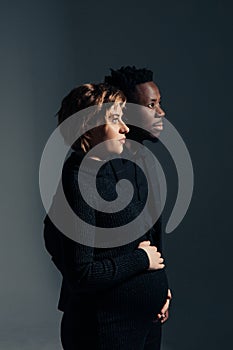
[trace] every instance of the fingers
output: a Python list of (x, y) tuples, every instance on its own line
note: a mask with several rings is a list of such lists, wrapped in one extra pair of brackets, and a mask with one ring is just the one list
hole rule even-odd
[(158, 269), (162, 269), (165, 267), (164, 260), (161, 256), (161, 253), (157, 251), (157, 247), (149, 244), (151, 244), (151, 242), (149, 240), (148, 241), (144, 241), (139, 244), (138, 247), (139, 248), (145, 250), (145, 251), (147, 254), (150, 262), (148, 270)]
[(170, 301), (168, 300), (167, 300), (163, 307), (164, 308), (162, 308), (160, 313), (162, 314), (166, 314), (164, 313), (168, 310)]
[(169, 315), (169, 313), (167, 309), (166, 312), (162, 313), (162, 312), (157, 315), (158, 321), (159, 319), (161, 323), (163, 323), (168, 319)]
[[(150, 246), (151, 242), (152, 241), (146, 240), (148, 241), (144, 241), (140, 242), (139, 246)], [(151, 246), (153, 247), (157, 252), (157, 247), (156, 246)]]
[(165, 266), (165, 264), (161, 263), (159, 263), (158, 268), (159, 269), (163, 269)]
[(160, 320), (161, 324), (162, 323), (166, 322), (169, 316), (169, 314), (168, 309), (165, 314), (162, 314), (162, 318)]
[[(156, 268), (161, 269), (163, 269), (165, 266), (164, 262), (163, 264), (164, 260), (164, 259), (160, 257), (158, 260), (157, 266), (159, 266)], [(158, 256), (162, 256), (161, 255), (158, 251), (157, 255), (158, 253)]]
[(151, 242), (148, 240), (149, 241), (144, 241), (139, 244), (141, 246), (149, 246)]
[(170, 301), (172, 297), (170, 289), (168, 289), (168, 292), (167, 299), (159, 314), (157, 315), (157, 319), (162, 323), (166, 322), (169, 317), (169, 309)]
[(158, 313), (158, 318), (160, 314), (160, 316), (160, 317), (164, 317), (162, 316), (161, 315), (164, 315), (168, 312), (170, 301), (171, 300), (167, 299), (159, 314)]

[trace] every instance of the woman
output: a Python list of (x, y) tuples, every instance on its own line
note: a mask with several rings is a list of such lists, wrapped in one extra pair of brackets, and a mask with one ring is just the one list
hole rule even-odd
[[(121, 174), (116, 174), (109, 160), (112, 155), (122, 154), (125, 137), (129, 130), (123, 121), (122, 110), (125, 102), (125, 98), (122, 92), (105, 84), (86, 84), (72, 90), (63, 100), (61, 108), (58, 113), (58, 122), (67, 145), (74, 135), (82, 135), (72, 146), (73, 151), (63, 166), (62, 181), (65, 195), (70, 206), (77, 216), (81, 218), (80, 224), (75, 226), (76, 236), (71, 238), (57, 230), (47, 214), (45, 221), (44, 235), (46, 247), (56, 265), (62, 274), (63, 280), (58, 309), (64, 312), (61, 324), (61, 340), (64, 350), (79, 349), (120, 350), (139, 350), (160, 349), (160, 343), (157, 339), (156, 317), (167, 300), (168, 285), (163, 263), (163, 259), (155, 246), (150, 245), (151, 238), (154, 233), (151, 229), (139, 238), (122, 245), (112, 246), (110, 241), (102, 247), (98, 242), (97, 227), (109, 228), (109, 233), (112, 228), (125, 226), (139, 215), (145, 204), (140, 198), (139, 189), (129, 168), (122, 169)], [(124, 209), (107, 211), (106, 203), (112, 204), (117, 197), (116, 185), (121, 178), (127, 178), (133, 186), (133, 196), (131, 201)], [(78, 123), (76, 128), (63, 127), (64, 123), (72, 115), (84, 109), (81, 116), (77, 116)], [(80, 171), (85, 179), (82, 184), (83, 192), (81, 193), (78, 175)], [(104, 201), (103, 203), (94, 191), (93, 184), (93, 177), (96, 181), (96, 187), (100, 196)], [(85, 166), (80, 164), (86, 158)], [(96, 175), (96, 167), (100, 168)]]

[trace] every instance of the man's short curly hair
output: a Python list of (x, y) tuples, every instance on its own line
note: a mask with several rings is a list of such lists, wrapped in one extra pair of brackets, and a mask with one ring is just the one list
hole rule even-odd
[(110, 69), (112, 75), (106, 76), (105, 75), (104, 82), (116, 87), (124, 92), (125, 95), (127, 99), (127, 102), (134, 102), (134, 97), (133, 97), (136, 85), (144, 83), (153, 81), (153, 72), (150, 70), (146, 68), (141, 68), (139, 69), (134, 66), (122, 66), (121, 68), (116, 70)]
[[(84, 129), (88, 124), (98, 125), (98, 119), (104, 103), (125, 103), (126, 99), (125, 95), (118, 89), (106, 83), (101, 83), (99, 84), (84, 84), (74, 88), (63, 98), (60, 109), (57, 113), (58, 121), (58, 125), (60, 125), (60, 130), (66, 143), (67, 144), (77, 151), (82, 149), (85, 153), (91, 148), (90, 139), (88, 132), (83, 134)], [(72, 115), (91, 106), (97, 106), (94, 108), (77, 116), (77, 123), (75, 129), (68, 126), (63, 127), (62, 123)], [(71, 139), (77, 140), (72, 145), (68, 144)], [(82, 135), (77, 139), (76, 135)]]

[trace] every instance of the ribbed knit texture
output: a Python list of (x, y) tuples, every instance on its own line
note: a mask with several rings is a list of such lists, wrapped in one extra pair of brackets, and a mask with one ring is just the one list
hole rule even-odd
[[(141, 344), (152, 326), (152, 322), (166, 300), (168, 285), (165, 269), (149, 271), (149, 260), (146, 252), (142, 249), (137, 248), (141, 241), (150, 240), (152, 245), (158, 240), (156, 227), (152, 228), (141, 237), (127, 244), (118, 247), (108, 248), (95, 248), (75, 242), (57, 230), (47, 215), (44, 221), (44, 235), (46, 248), (51, 255), (54, 263), (63, 275), (63, 280), (58, 309), (67, 312), (75, 308), (80, 311), (84, 304), (87, 313), (91, 310), (92, 319), (90, 321), (98, 335), (98, 345), (95, 349), (143, 349), (143, 345), (139, 345), (138, 334), (143, 332)], [(93, 226), (93, 238), (95, 233), (95, 225), (105, 227), (112, 227), (124, 225), (134, 219), (143, 208), (145, 203), (139, 193), (138, 185), (135, 179), (137, 171), (134, 165), (129, 162), (120, 175), (114, 169), (110, 162), (104, 163), (97, 177), (97, 188), (104, 199), (110, 201), (116, 198), (115, 185), (121, 176), (130, 179), (134, 187), (134, 195), (131, 203), (119, 213), (112, 213), (108, 214), (94, 210), (83, 200), (78, 186), (77, 175), (82, 157), (76, 153), (72, 153), (63, 169), (63, 186), (68, 202), (77, 215)], [(92, 175), (92, 166), (85, 168), (86, 174), (86, 193), (92, 197), (88, 179)], [(81, 235), (90, 234), (90, 232), (85, 232), (86, 226), (82, 224), (76, 228)], [(132, 332), (132, 339), (128, 340), (128, 334)], [(95, 198), (90, 198), (94, 204)], [(113, 348), (113, 338), (115, 344)]]

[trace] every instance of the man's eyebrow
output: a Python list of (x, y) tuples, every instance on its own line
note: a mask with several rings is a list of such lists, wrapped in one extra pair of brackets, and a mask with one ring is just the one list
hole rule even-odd
[(155, 98), (151, 98), (151, 101), (155, 102), (159, 100), (161, 100), (161, 96), (158, 97), (160, 98), (153, 99)]

